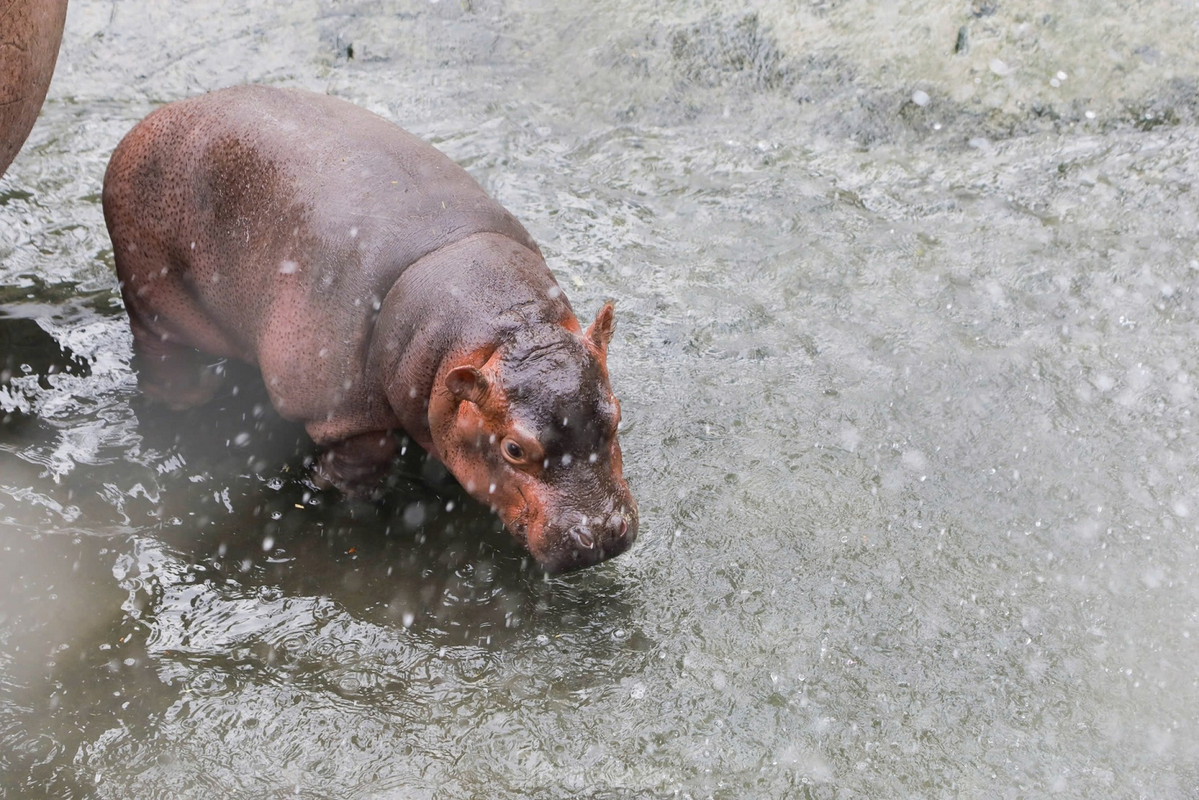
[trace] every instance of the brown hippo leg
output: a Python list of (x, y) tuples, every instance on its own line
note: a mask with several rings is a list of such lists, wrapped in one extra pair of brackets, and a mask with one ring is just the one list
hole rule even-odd
[(214, 397), (224, 380), (213, 368), (211, 358), (190, 347), (167, 340), (131, 319), (134, 352), (139, 384), (145, 394), (152, 399), (163, 403), (173, 410), (180, 410), (204, 404)]
[[(322, 488), (336, 487), (349, 496), (366, 496), (378, 485), (388, 470), (396, 451), (396, 442), (391, 430), (381, 430), (361, 434), (326, 445), (313, 472), (313, 481)], [(308, 426), (310, 435), (312, 426)]]
[(32, 128), (47, 93), (59, 50), (66, 14), (67, 0), (0, 0), (0, 178), (21, 148)]

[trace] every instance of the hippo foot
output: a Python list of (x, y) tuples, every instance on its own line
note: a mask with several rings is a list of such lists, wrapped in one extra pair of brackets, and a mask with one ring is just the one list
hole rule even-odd
[(359, 435), (336, 443), (328, 447), (317, 460), (309, 477), (314, 487), (323, 490), (336, 489), (348, 497), (362, 499), (377, 499), (383, 495), (381, 486), (390, 468), (397, 446), (390, 430)]
[(304, 482), (311, 488), (323, 492), (338, 492), (348, 499), (370, 501), (381, 500), (384, 494), (382, 483), (387, 470), (380, 470), (377, 475), (361, 477), (357, 479), (348, 479), (344, 476), (331, 476), (318, 462), (312, 468)]
[(199, 372), (188, 375), (167, 378), (140, 373), (139, 378), (140, 387), (147, 398), (165, 405), (172, 410), (177, 411), (189, 409), (205, 404), (213, 399), (223, 384), (223, 377), (214, 370), (207, 368)]
[(166, 340), (135, 321), (130, 320), (134, 336), (134, 366), (138, 374), (138, 382), (145, 396), (174, 410), (183, 410), (202, 405), (213, 399), (224, 383), (224, 362), (213, 363), (211, 358), (190, 347)]

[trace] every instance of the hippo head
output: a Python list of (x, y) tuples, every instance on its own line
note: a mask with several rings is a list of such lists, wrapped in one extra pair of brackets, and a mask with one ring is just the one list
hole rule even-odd
[(442, 375), (442, 396), (451, 400), (443, 419), (433, 421), (434, 440), (446, 466), (473, 497), (495, 509), (507, 527), (547, 572), (564, 572), (596, 564), (625, 551), (637, 536), (638, 510), (622, 474), (622, 456), (616, 433), (621, 409), (610, 387), (606, 363), (607, 346), (614, 328), (613, 306), (607, 303), (584, 334), (571, 317), (574, 329), (550, 324), (519, 328), (478, 366), (471, 364), (451, 365)]

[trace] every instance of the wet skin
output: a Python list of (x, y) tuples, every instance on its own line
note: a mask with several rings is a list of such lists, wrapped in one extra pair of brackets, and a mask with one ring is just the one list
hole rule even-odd
[(21, 148), (32, 128), (45, 98), (54, 69), (64, 28), (67, 0), (0, 0), (0, 177), (5, 172)]
[(393, 431), (400, 428), (446, 465), (472, 496), (495, 509), (509, 530), (547, 571), (559, 572), (594, 564), (625, 551), (637, 534), (638, 512), (623, 475), (617, 428), (620, 413), (607, 376), (607, 349), (615, 326), (612, 305), (606, 303), (585, 332), (525, 228), (445, 155), (381, 118), (343, 101), (311, 93), (262, 87), (237, 87), (165, 106), (134, 127), (114, 153), (105, 179), (103, 203), (145, 393), (179, 408), (206, 402), (220, 385), (208, 364), (214, 356), (240, 359), (259, 366), (273, 404), (282, 416), (302, 422), (322, 450), (317, 476), (350, 493), (365, 494), (383, 477), (396, 447)]

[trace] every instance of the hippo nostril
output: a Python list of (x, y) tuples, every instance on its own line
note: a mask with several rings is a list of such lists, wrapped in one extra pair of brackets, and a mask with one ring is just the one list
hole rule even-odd
[(616, 512), (609, 516), (606, 521), (607, 528), (614, 534), (614, 538), (621, 540), (625, 538), (629, 529), (628, 519), (624, 513)]
[(570, 532), (571, 538), (575, 541), (577, 545), (585, 549), (589, 550), (594, 548), (595, 542), (594, 538), (590, 532), (581, 528), (573, 528)]

